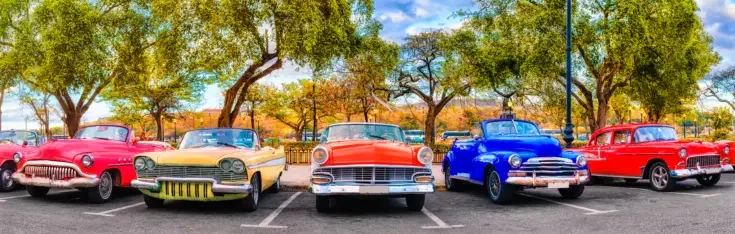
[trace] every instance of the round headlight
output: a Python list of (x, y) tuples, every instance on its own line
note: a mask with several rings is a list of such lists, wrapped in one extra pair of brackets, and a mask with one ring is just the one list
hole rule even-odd
[(154, 164), (153, 160), (150, 159), (146, 159), (146, 168), (151, 169), (153, 169), (155, 166), (155, 162)]
[(522, 162), (520, 155), (514, 154), (509, 157), (508, 161), (511, 167), (516, 168), (520, 167)]
[(685, 149), (680, 149), (679, 153), (678, 154), (679, 157), (681, 158), (685, 158), (687, 155), (687, 150)]
[(579, 157), (578, 155), (576, 162), (578, 167), (583, 167), (587, 165), (587, 160), (585, 156), (581, 155)]
[(240, 160), (234, 160), (232, 163), (232, 170), (234, 173), (241, 174), (245, 172), (245, 167), (244, 163)]
[(90, 155), (83, 155), (81, 159), (82, 159), (82, 162), (83, 166), (88, 168), (91, 167), (94, 161), (93, 157)]
[(232, 162), (229, 160), (223, 160), (220, 164), (220, 168), (224, 171), (229, 171), (232, 167)]
[(22, 153), (18, 152), (17, 152), (13, 155), (13, 159), (15, 163), (19, 163), (21, 161), (22, 157)]
[(729, 155), (730, 146), (729, 148), (729, 146), (725, 146), (723, 150), (723, 152), (725, 155)]
[(135, 165), (136, 170), (141, 170), (145, 169), (146, 165), (146, 161), (144, 157), (137, 157), (134, 162), (134, 167)]
[(428, 147), (422, 147), (419, 151), (417, 157), (418, 161), (425, 165), (428, 165), (432, 163), (434, 156), (434, 154), (432, 150)]
[(325, 148), (317, 147), (312, 152), (312, 160), (313, 162), (318, 164), (322, 164), (326, 162), (328, 158), (328, 154)]

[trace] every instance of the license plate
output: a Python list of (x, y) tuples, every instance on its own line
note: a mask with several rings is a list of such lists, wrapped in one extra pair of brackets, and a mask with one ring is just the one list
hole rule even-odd
[(548, 188), (569, 188), (569, 182), (549, 182), (548, 184)]
[(387, 186), (361, 186), (359, 190), (359, 193), (362, 194), (383, 194), (388, 193), (389, 189)]

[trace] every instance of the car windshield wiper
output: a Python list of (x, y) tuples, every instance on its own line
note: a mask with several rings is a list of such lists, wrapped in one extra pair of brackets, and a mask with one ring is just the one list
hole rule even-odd
[(233, 144), (228, 143), (224, 142), (216, 142), (217, 145), (221, 145), (234, 148), (239, 148), (239, 147)]
[(368, 137), (379, 138), (377, 139), (385, 140), (389, 140), (385, 137), (376, 135), (368, 135)]
[(94, 139), (109, 140), (111, 140), (109, 138), (99, 137), (93, 137)]

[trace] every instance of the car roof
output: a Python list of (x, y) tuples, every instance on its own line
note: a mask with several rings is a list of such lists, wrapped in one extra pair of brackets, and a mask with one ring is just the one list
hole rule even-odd
[(652, 123), (628, 123), (624, 124), (621, 124), (609, 126), (599, 129), (593, 133), (593, 135), (602, 132), (621, 130), (630, 129), (636, 129), (642, 127), (668, 127), (673, 128), (672, 126), (664, 124)]

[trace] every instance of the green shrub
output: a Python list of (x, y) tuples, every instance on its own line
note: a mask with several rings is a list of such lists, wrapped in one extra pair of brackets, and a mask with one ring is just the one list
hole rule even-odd
[(709, 138), (710, 141), (714, 141), (730, 139), (732, 137), (730, 131), (727, 129), (718, 129), (713, 132), (712, 132), (710, 137)]

